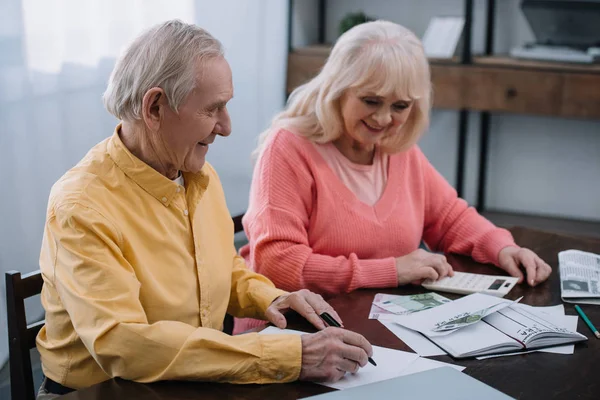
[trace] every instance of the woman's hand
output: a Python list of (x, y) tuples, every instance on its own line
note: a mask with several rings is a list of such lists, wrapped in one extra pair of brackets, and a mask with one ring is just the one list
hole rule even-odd
[(396, 258), (396, 265), (398, 280), (398, 285), (402, 285), (410, 283), (420, 283), (425, 280), (430, 279), (434, 281), (449, 276), (453, 276), (454, 272), (452, 267), (447, 261), (444, 255), (437, 254), (428, 252), (422, 249), (419, 249), (404, 256)]
[(523, 282), (524, 276), (520, 268), (521, 264), (524, 267), (527, 278), (527, 283), (531, 286), (535, 286), (548, 278), (552, 270), (550, 266), (532, 251), (528, 249), (514, 246), (508, 246), (501, 250), (498, 257), (499, 267), (512, 276), (519, 278), (518, 283)]

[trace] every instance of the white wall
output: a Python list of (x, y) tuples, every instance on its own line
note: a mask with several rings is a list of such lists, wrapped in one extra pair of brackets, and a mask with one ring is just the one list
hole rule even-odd
[[(565, 119), (521, 115), (493, 114), (491, 128), (487, 192), (487, 208), (514, 212), (559, 216), (600, 221), (600, 121)], [(422, 37), (430, 18), (437, 15), (463, 15), (463, 0), (393, 0), (327, 0), (327, 40), (331, 42), (337, 38), (339, 20), (349, 12), (363, 11), (369, 16), (391, 20), (404, 25)], [(432, 116), (431, 128), (419, 143), (431, 161), (451, 183), (455, 184), (458, 113), (451, 111), (435, 110)], [(511, 47), (533, 40), (533, 35), (521, 11), (517, 0), (497, 1), (494, 49), (496, 53), (507, 53)], [(475, 113), (470, 113), (469, 126), (465, 198), (475, 204), (478, 167), (478, 144), (479, 116)], [(485, 16), (485, 1), (474, 0), (473, 49), (474, 53), (482, 53), (484, 48)]]
[[(37, 269), (48, 196), (52, 184), (73, 165), (78, 162), (93, 145), (111, 135), (117, 121), (102, 108), (101, 97), (115, 60), (112, 55), (86, 66), (70, 61), (58, 66), (55, 73), (32, 72), (28, 66), (26, 40), (23, 35), (26, 18), (23, 14), (24, 4), (19, 0), (0, 0), (0, 187), (2, 191), (0, 202), (0, 272), (16, 269), (22, 272), (29, 272)], [(118, 33), (110, 27), (109, 32), (119, 40), (112, 41), (102, 30), (84, 29), (78, 40), (86, 44), (94, 34), (105, 37), (111, 54), (117, 54), (120, 46), (113, 43), (125, 40), (127, 34), (137, 34), (140, 26), (132, 23), (134, 19), (144, 19), (143, 26), (174, 17), (194, 22), (208, 30), (223, 42), (233, 72), (235, 96), (229, 108), (232, 119), (232, 136), (218, 140), (210, 149), (208, 159), (216, 168), (222, 179), (231, 213), (236, 214), (246, 210), (251, 174), (250, 154), (256, 145), (256, 135), (266, 127), (271, 117), (283, 107), (287, 48), (287, 2), (278, 0), (222, 0), (218, 2), (205, 0), (171, 3), (158, 0), (129, 2), (127, 11), (115, 0), (100, 0), (93, 4), (105, 8), (111, 18), (122, 18), (132, 24)], [(73, 17), (83, 19), (82, 10), (74, 10), (77, 4), (84, 6), (81, 2), (60, 2), (47, 6), (57, 15), (47, 15), (39, 10), (45, 0), (27, 0), (31, 18), (65, 18), (71, 13)], [(0, 367), (7, 356), (7, 342), (4, 279), (3, 275), (0, 285)], [(111, 22), (94, 14), (94, 26), (105, 30)], [(33, 299), (31, 315), (41, 315), (39, 300)], [(52, 39), (46, 48), (59, 47), (60, 39)], [(68, 39), (78, 35), (67, 33)], [(43, 34), (44, 26), (37, 26)], [(153, 15), (149, 23), (148, 14)]]
[(250, 154), (257, 144), (256, 138), (259, 132), (266, 129), (273, 115), (281, 109), (285, 100), (285, 90), (287, 47), (287, 2), (278, 0), (245, 1), (231, 0), (217, 2), (204, 0), (199, 2), (197, 17), (198, 24), (204, 27), (223, 42), (226, 50), (226, 56), (232, 67), (234, 86), (234, 98), (228, 107), (232, 118), (232, 135), (225, 139), (218, 139), (209, 151), (207, 158), (214, 165), (220, 176), (224, 187), (230, 212), (235, 216), (246, 211), (252, 171)]

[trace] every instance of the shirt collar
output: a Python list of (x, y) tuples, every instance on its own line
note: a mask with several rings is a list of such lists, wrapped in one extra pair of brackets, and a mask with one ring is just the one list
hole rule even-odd
[[(121, 170), (131, 179), (143, 189), (155, 198), (165, 206), (168, 206), (177, 193), (178, 184), (164, 176), (132, 154), (119, 137), (119, 133), (121, 129), (121, 123), (115, 129), (114, 133), (108, 142), (108, 153), (110, 157)], [(209, 182), (209, 176), (205, 173), (204, 169), (198, 173), (184, 173), (184, 179), (187, 187), (198, 185), (201, 193), (205, 191)]]

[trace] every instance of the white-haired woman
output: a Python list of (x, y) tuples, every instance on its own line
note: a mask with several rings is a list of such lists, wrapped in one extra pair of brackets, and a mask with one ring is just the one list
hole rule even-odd
[(226, 105), (233, 95), (232, 76), (220, 43), (200, 27), (173, 20), (150, 29), (133, 42), (117, 62), (104, 98), (107, 109), (121, 121), (112, 136), (92, 148), (85, 158), (59, 180), (51, 191), (40, 260), (44, 283), (41, 300), (46, 310), (45, 325), (36, 338), (45, 377), (38, 399), (48, 399), (116, 377), (144, 382), (163, 380), (212, 380), (242, 383), (284, 382), (299, 379), (340, 379), (347, 371), (355, 373), (373, 351), (363, 336), (334, 327), (309, 335), (246, 335), (233, 337), (221, 331), (226, 311), (240, 317), (263, 318), (282, 328), (287, 324), (281, 310), (295, 309), (321, 330), (326, 327), (317, 314), (327, 311), (340, 318), (321, 297), (307, 290), (289, 293), (275, 288), (268, 279), (249, 270), (233, 247), (233, 228), (217, 173), (204, 159), (210, 144), (218, 137), (229, 136), (231, 129)]
[(525, 268), (527, 282), (533, 286), (547, 279), (552, 269), (532, 251), (518, 247), (508, 231), (496, 227), (458, 197), (455, 191), (433, 167), (415, 143), (428, 126), (431, 88), (428, 63), (419, 39), (406, 28), (391, 22), (378, 21), (357, 25), (339, 38), (322, 70), (316, 77), (293, 91), (286, 109), (274, 118), (271, 128), (261, 135), (251, 191), (249, 208), (243, 220), (249, 243), (241, 252), (255, 270), (267, 276), (279, 287), (289, 290), (304, 288), (327, 294), (348, 292), (360, 288), (393, 287), (426, 279), (438, 279), (454, 273), (444, 256), (418, 249), (422, 240), (436, 252), (466, 254), (483, 263), (491, 263), (522, 280), (521, 265)]

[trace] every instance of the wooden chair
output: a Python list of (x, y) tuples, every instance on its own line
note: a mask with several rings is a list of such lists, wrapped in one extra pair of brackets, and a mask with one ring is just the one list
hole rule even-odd
[(244, 215), (245, 214), (241, 214), (233, 217), (232, 218), (234, 225), (234, 233), (238, 233), (243, 231), (242, 219)]
[(22, 276), (20, 272), (14, 271), (5, 272), (7, 315), (9, 342), (9, 355), (11, 394), (12, 399), (35, 400), (36, 392), (34, 385), (30, 354), (30, 349), (36, 347), (36, 336), (44, 324), (44, 320), (28, 325), (26, 319), (24, 300), (41, 293), (43, 282), (42, 276), (39, 270)]
[[(230, 314), (226, 314), (224, 319), (223, 326), (223, 332), (230, 335), (233, 333), (234, 325), (234, 318)], [(234, 233), (237, 233), (243, 231), (242, 220), (244, 213), (236, 216), (232, 217), (234, 225)]]

